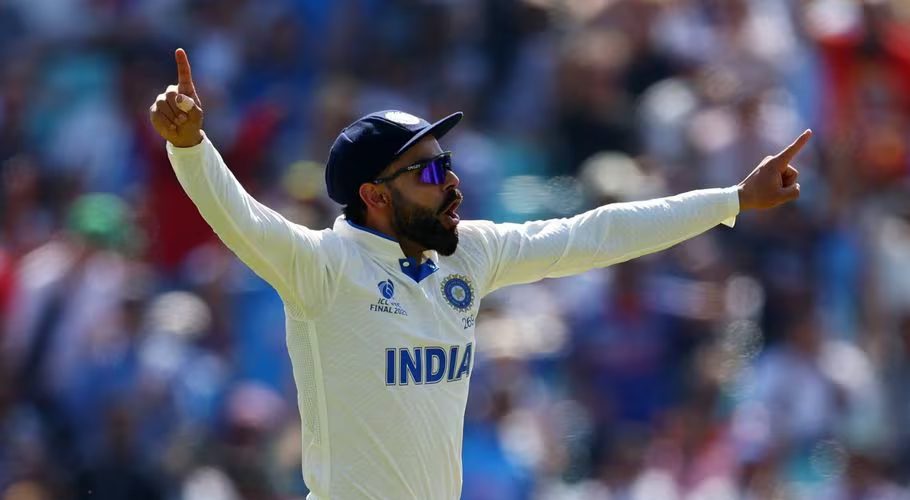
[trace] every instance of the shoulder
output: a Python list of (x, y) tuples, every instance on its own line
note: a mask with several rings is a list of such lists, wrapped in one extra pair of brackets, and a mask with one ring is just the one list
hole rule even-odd
[(318, 229), (312, 229), (300, 224), (291, 222), (290, 225), (298, 236), (309, 240), (315, 243), (326, 244), (331, 244), (340, 243), (342, 239), (338, 233), (331, 228)]
[(520, 223), (497, 223), (487, 220), (462, 221), (458, 226), (460, 239), (471, 245), (488, 246), (496, 246), (513, 240), (517, 237), (521, 238), (533, 235), (545, 229), (555, 222), (564, 223), (564, 220), (535, 221)]
[(462, 222), (458, 225), (459, 237), (471, 241), (488, 238), (497, 233), (497, 224), (488, 220), (467, 220)]
[(485, 220), (468, 220), (462, 222), (458, 225), (459, 241), (459, 250), (465, 250), (472, 253), (495, 245), (498, 239), (497, 225), (491, 221)]
[(356, 251), (356, 244), (349, 239), (342, 236), (335, 230), (331, 228), (327, 228), (318, 230), (311, 229), (295, 223), (290, 224), (297, 241), (298, 250), (302, 249), (306, 252), (318, 255), (324, 256), (326, 260), (340, 262), (348, 255), (352, 252)]

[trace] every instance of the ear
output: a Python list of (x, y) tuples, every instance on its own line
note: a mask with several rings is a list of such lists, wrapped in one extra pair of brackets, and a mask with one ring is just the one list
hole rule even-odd
[(363, 183), (359, 189), (359, 195), (368, 208), (379, 209), (379, 210), (384, 209), (389, 206), (390, 198), (386, 190), (376, 184), (368, 183)]

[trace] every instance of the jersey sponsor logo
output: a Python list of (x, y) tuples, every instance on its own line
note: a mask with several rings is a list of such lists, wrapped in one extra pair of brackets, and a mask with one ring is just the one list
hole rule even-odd
[(469, 377), (472, 368), (473, 354), (473, 343), (467, 343), (462, 350), (460, 345), (453, 345), (446, 349), (436, 346), (405, 348), (387, 348), (385, 360), (386, 372), (385, 382), (387, 386), (430, 385), (443, 381), (448, 382), (460, 381)]
[(420, 119), (415, 116), (405, 112), (396, 111), (392, 111), (384, 114), (385, 118), (393, 122), (405, 125), (415, 125), (420, 123)]
[(387, 279), (378, 283), (377, 286), (380, 296), (376, 303), (370, 304), (370, 311), (398, 315), (407, 316), (406, 310), (402, 307), (400, 303), (394, 300), (395, 287), (391, 279)]
[(443, 279), (440, 288), (443, 295), (449, 305), (458, 312), (466, 312), (470, 310), (474, 302), (474, 290), (472, 282), (467, 276), (456, 274), (452, 274)]

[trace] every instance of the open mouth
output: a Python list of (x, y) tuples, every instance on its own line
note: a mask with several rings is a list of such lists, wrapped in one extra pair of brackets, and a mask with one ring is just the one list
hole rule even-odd
[(461, 197), (454, 200), (441, 214), (444, 221), (448, 223), (452, 227), (456, 227), (460, 220), (457, 210), (460, 205), (462, 201)]

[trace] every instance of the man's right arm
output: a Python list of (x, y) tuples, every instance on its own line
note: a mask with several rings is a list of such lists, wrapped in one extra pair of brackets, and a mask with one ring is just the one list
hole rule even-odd
[(322, 239), (325, 233), (308, 229), (292, 223), (273, 210), (260, 203), (247, 193), (230, 171), (211, 142), (203, 134), (203, 141), (196, 146), (181, 148), (167, 143), (168, 156), (180, 183), (203, 217), (225, 244), (247, 265), (276, 289), (288, 305), (299, 303), (300, 299), (305, 299), (309, 307), (322, 300), (328, 286), (328, 270), (323, 258)]
[(179, 48), (175, 54), (178, 71), (178, 85), (169, 87), (150, 108), (150, 119), (157, 132), (167, 141), (168, 156), (179, 181), (204, 218), (227, 246), (246, 264), (276, 289), (292, 312), (316, 311), (327, 296), (331, 273), (326, 261), (328, 253), (323, 240), (325, 232), (314, 231), (292, 223), (248, 194), (229, 170), (218, 152), (202, 131), (203, 114), (200, 100), (193, 83), (189, 62), (185, 52)]

